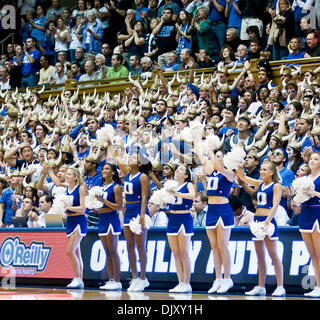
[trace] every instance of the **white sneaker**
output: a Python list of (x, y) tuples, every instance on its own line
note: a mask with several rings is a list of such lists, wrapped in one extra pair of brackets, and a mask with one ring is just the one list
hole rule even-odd
[(229, 289), (233, 287), (233, 282), (231, 278), (227, 278), (223, 279), (222, 283), (217, 291), (217, 293), (226, 293)]
[(320, 297), (320, 287), (315, 286), (313, 290), (311, 292), (303, 294), (305, 295), (305, 296), (317, 298)]
[(253, 296), (264, 296), (266, 295), (266, 291), (265, 287), (255, 286), (251, 291), (245, 292), (246, 295)]
[(127, 291), (131, 292), (135, 291), (133, 290), (138, 281), (139, 278), (134, 278), (136, 279), (132, 279), (129, 284), (129, 286), (127, 290)]
[(174, 288), (169, 290), (170, 293), (188, 293), (192, 292), (192, 289), (190, 284), (184, 283), (180, 282), (182, 283), (180, 283), (175, 287)]
[(149, 286), (149, 281), (146, 279), (143, 280), (143, 279), (138, 278), (138, 280), (135, 285), (132, 291), (136, 292), (140, 292), (144, 290), (145, 288)]
[(214, 281), (212, 286), (208, 291), (209, 294), (213, 293), (217, 291), (221, 285), (223, 280), (222, 278), (219, 278)]
[(111, 281), (107, 281), (104, 286), (99, 287), (100, 289), (105, 290), (112, 290), (110, 291), (116, 290), (120, 290), (122, 289), (122, 285), (121, 282), (118, 282), (114, 280), (109, 280)]
[(283, 286), (278, 286), (272, 294), (272, 296), (281, 297), (286, 295), (286, 292)]
[(67, 288), (74, 289), (82, 289), (84, 288), (84, 284), (82, 280), (83, 279), (78, 278), (74, 278), (71, 282), (71, 283), (67, 285)]

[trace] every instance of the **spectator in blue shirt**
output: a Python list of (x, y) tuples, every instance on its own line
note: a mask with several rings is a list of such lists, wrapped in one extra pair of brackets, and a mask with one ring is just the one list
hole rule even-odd
[(180, 64), (178, 62), (178, 57), (176, 53), (177, 52), (170, 52), (168, 55), (167, 62), (161, 69), (166, 72), (178, 71)]
[(226, 3), (225, 12), (225, 16), (228, 20), (228, 28), (235, 28), (238, 30), (238, 34), (240, 34), (241, 28), (241, 24), (242, 20), (241, 16), (241, 12), (239, 8), (239, 0), (227, 0)]
[(44, 10), (42, 6), (43, 5), (37, 5), (36, 9), (36, 13), (37, 17), (30, 21), (32, 28), (31, 32), (31, 36), (35, 38), (37, 42), (37, 46), (39, 46), (45, 39), (45, 21), (46, 19)]
[(219, 53), (224, 44), (225, 40), (225, 36), (227, 27), (226, 26), (224, 13), (226, 6), (226, 0), (212, 0), (211, 2), (210, 0), (209, 13), (209, 18), (212, 24), (212, 31), (215, 43), (214, 46), (216, 49), (215, 55), (211, 58), (214, 60), (219, 60)]
[(18, 65), (21, 65), (22, 78), (21, 83), (21, 87), (27, 87), (36, 86), (38, 82), (40, 66), (40, 57), (41, 53), (36, 47), (36, 40), (32, 37), (28, 37), (23, 47), (24, 52), (22, 56), (17, 57), (17, 61)]
[(47, 27), (46, 31), (45, 32), (45, 37), (43, 42), (39, 45), (41, 52), (47, 56), (48, 56), (50, 65), (54, 65), (55, 61), (55, 49), (54, 51), (55, 45), (55, 37), (53, 31), (56, 26), (55, 22), (50, 22)]

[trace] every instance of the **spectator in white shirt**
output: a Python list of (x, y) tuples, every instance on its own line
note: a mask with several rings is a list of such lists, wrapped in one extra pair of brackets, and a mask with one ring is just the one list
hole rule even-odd
[(0, 85), (0, 89), (3, 90), (11, 89), (11, 87), (9, 83), (10, 79), (8, 72), (6, 67), (0, 67), (0, 79), (1, 77)]
[(150, 215), (152, 223), (151, 224), (152, 227), (166, 227), (168, 222), (168, 219), (166, 214), (164, 211), (160, 210), (160, 206), (153, 203), (149, 201), (148, 206), (148, 208)]

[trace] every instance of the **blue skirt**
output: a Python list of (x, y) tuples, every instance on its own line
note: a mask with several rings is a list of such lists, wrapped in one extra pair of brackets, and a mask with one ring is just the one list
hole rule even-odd
[(190, 213), (180, 214), (168, 213), (168, 215), (167, 235), (178, 235), (181, 230), (185, 236), (190, 235), (192, 236), (194, 233), (193, 225), (193, 221), (192, 217)]
[(221, 224), (224, 229), (231, 228), (234, 226), (234, 220), (233, 211), (229, 203), (225, 203), (227, 204), (208, 204), (208, 208), (206, 220), (206, 229), (215, 229), (221, 222)]
[(75, 232), (78, 230), (80, 235), (82, 236), (86, 236), (87, 230), (87, 220), (84, 214), (83, 215), (71, 216), (67, 216), (66, 229), (66, 233), (68, 238), (69, 237)]
[(319, 225), (320, 221), (320, 206), (302, 206), (301, 209), (299, 221), (299, 231), (302, 232), (306, 232), (310, 233), (313, 232), (315, 227), (317, 227), (317, 231), (320, 233), (320, 229)]
[(111, 212), (105, 213), (101, 213), (99, 214), (98, 233), (99, 236), (104, 236), (108, 235), (111, 231), (113, 235), (120, 235), (121, 233), (121, 225), (119, 217), (117, 211), (113, 211)]

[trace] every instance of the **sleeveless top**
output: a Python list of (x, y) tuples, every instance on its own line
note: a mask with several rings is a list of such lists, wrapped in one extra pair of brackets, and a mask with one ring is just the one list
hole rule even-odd
[(271, 209), (273, 206), (273, 190), (274, 182), (273, 182), (267, 186), (263, 183), (260, 184), (259, 189), (257, 195), (258, 204), (257, 202), (257, 208)]
[[(303, 203), (302, 202), (302, 206), (309, 206), (320, 205), (320, 198), (318, 197), (312, 197), (307, 201)], [(315, 191), (320, 192), (320, 175), (314, 180), (315, 190)]]
[[(180, 211), (181, 210), (188, 210), (191, 208), (193, 201), (192, 199), (181, 198), (179, 197), (175, 197), (175, 203), (172, 204), (168, 204), (168, 210)], [(188, 182), (183, 183), (177, 191), (177, 192), (184, 193), (189, 193), (188, 188), (187, 189)]]
[(213, 171), (211, 175), (207, 178), (207, 196), (222, 196), (228, 198), (229, 198), (229, 196), (230, 190), (233, 184), (233, 182), (231, 182), (223, 175), (219, 172), (215, 171)]
[[(116, 183), (114, 182), (106, 186), (107, 185), (103, 185), (102, 187), (103, 195), (102, 194), (103, 199), (108, 201), (112, 203), (115, 203), (115, 199), (114, 188), (116, 185)], [(104, 204), (102, 208), (109, 208), (108, 206)]]
[[(72, 190), (70, 190), (68, 185), (67, 189), (66, 187), (66, 194), (70, 197), (72, 197), (72, 202), (71, 206), (80, 206), (80, 199), (79, 190), (80, 186), (79, 184)], [(71, 211), (68, 210), (65, 212), (69, 213), (73, 213), (75, 212)]]
[(129, 173), (125, 178), (124, 183), (124, 187), (125, 199), (130, 202), (141, 201), (142, 197), (142, 194), (140, 180), (141, 172), (138, 172), (136, 175), (132, 176)]

